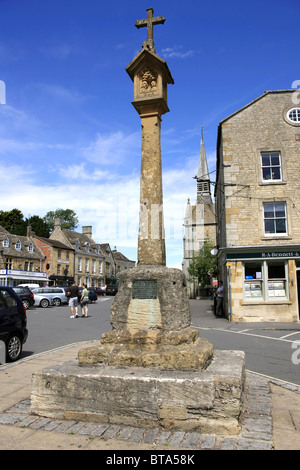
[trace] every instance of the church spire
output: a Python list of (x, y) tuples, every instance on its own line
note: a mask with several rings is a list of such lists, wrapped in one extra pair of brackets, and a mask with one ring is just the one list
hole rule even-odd
[(198, 168), (197, 181), (197, 203), (202, 202), (210, 203), (211, 201), (210, 184), (210, 180), (207, 161), (205, 149), (204, 145), (203, 132), (203, 126), (201, 126), (201, 137), (200, 152)]

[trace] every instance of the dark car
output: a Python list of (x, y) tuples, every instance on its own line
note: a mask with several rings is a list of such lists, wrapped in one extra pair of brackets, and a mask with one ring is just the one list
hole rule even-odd
[(22, 301), (26, 309), (34, 305), (34, 295), (31, 290), (27, 287), (23, 287), (17, 286), (13, 288), (13, 289), (20, 298)]
[[(88, 288), (89, 294), (89, 302), (91, 303), (96, 301), (98, 297), (94, 289), (92, 288)], [(79, 287), (79, 290), (80, 294), (79, 299), (80, 299), (82, 294), (83, 288), (81, 287)]]
[(106, 295), (112, 295), (112, 296), (116, 295), (118, 291), (118, 287), (115, 285), (108, 285), (106, 289)]
[(26, 310), (21, 300), (12, 288), (2, 286), (4, 287), (0, 287), (0, 340), (4, 341), (6, 349), (6, 361), (11, 362), (16, 361), (21, 355), (23, 345), (26, 341), (28, 336)]
[(103, 288), (97, 287), (95, 287), (93, 288), (96, 293), (98, 296), (103, 295), (101, 296), (105, 295), (105, 290), (101, 289)]

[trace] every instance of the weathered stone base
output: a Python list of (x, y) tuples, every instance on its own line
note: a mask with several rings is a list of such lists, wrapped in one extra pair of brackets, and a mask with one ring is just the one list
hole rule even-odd
[(168, 370), (198, 370), (206, 368), (210, 363), (212, 359), (214, 349), (212, 344), (205, 338), (200, 338), (198, 330), (191, 328), (186, 328), (179, 331), (145, 330), (112, 330), (104, 333), (101, 339), (101, 343), (97, 346), (81, 349), (78, 353), (78, 360), (80, 365), (89, 365), (102, 364), (110, 366), (152, 367), (156, 367)]
[(237, 434), (239, 430), (239, 418), (242, 405), (245, 374), (245, 364), (244, 353), (239, 351), (215, 351), (213, 362), (203, 371), (169, 371), (151, 368), (102, 366), (86, 367), (80, 366), (74, 361), (55, 366), (44, 370), (33, 375), (31, 400), (32, 412), (42, 416), (59, 419), (77, 419), (96, 422), (112, 423), (138, 427), (159, 427), (177, 430), (219, 434)]

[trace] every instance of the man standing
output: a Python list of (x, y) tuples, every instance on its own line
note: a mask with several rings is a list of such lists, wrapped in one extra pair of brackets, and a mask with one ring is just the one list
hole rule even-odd
[(216, 316), (221, 317), (219, 316), (223, 316), (223, 299), (224, 295), (223, 290), (223, 282), (221, 281), (219, 281), (219, 286), (216, 293), (217, 297), (217, 303)]
[[(70, 291), (69, 300), (69, 305), (71, 310), (71, 314), (70, 318), (78, 318), (78, 303), (79, 289), (75, 282), (74, 282), (71, 287), (69, 293)], [(75, 317), (74, 315), (75, 312)]]

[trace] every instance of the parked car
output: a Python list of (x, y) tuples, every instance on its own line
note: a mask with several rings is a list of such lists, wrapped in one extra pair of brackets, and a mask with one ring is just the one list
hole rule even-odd
[(4, 287), (0, 287), (0, 339), (5, 342), (6, 356), (6, 361), (11, 362), (16, 361), (21, 355), (23, 345), (26, 341), (28, 336), (26, 310), (21, 300), (12, 288), (2, 286)]
[(64, 288), (58, 287), (44, 287), (42, 288), (34, 289), (33, 292), (35, 300), (35, 304), (45, 308), (51, 305), (58, 306), (63, 303), (68, 304), (68, 299), (65, 292)]
[(115, 296), (118, 291), (118, 287), (115, 285), (108, 285), (106, 289), (106, 295), (111, 295)]
[[(97, 297), (98, 297), (94, 289), (95, 288), (88, 288), (89, 292), (89, 301), (90, 303), (95, 302), (97, 301)], [(79, 287), (79, 288), (80, 295), (79, 300), (82, 294), (83, 288), (83, 287)]]
[(99, 295), (104, 296), (106, 291), (103, 289), (99, 287), (95, 287), (93, 288), (97, 295), (99, 296), (101, 296)]
[(27, 287), (25, 287), (15, 286), (17, 287), (13, 287), (13, 289), (18, 296), (19, 296), (25, 307), (27, 309), (32, 306), (34, 305), (34, 295), (31, 290)]

